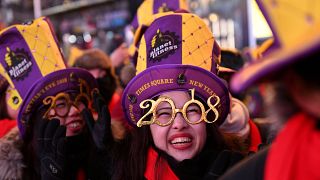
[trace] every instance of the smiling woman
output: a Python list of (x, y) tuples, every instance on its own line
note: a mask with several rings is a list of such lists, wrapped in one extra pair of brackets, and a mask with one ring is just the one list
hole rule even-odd
[[(200, 153), (204, 146), (206, 141), (206, 123), (202, 122), (193, 125), (189, 125), (187, 118), (193, 122), (196, 122), (201, 119), (202, 113), (200, 107), (195, 104), (191, 104), (187, 107), (182, 109), (183, 113), (187, 114), (187, 117), (182, 116), (182, 111), (180, 115), (178, 113), (176, 108), (175, 111), (175, 115), (172, 111), (172, 107), (167, 103), (163, 103), (158, 106), (156, 113), (156, 120), (163, 123), (167, 122), (172, 116), (174, 119), (171, 123), (164, 127), (159, 127), (159, 125), (155, 124), (150, 125), (150, 128), (153, 139), (158, 139), (154, 142), (156, 147), (165, 152), (172, 157), (178, 161), (181, 161), (185, 159), (190, 159)], [(177, 107), (182, 107), (191, 99), (190, 95), (186, 92), (180, 91), (171, 91), (162, 94), (161, 96), (166, 96), (171, 98), (174, 102)]]
[[(220, 48), (205, 23), (197, 16), (193, 14), (168, 12), (159, 14), (144, 32), (138, 31), (137, 37), (141, 37), (137, 54), (137, 74), (125, 88), (122, 104), (127, 120), (135, 127), (126, 138), (119, 148), (116, 148), (114, 179), (133, 179), (137, 180), (144, 179), (171, 179), (215, 179), (219, 176), (234, 163), (243, 157), (229, 150), (228, 146), (219, 131), (218, 126), (223, 123), (229, 112), (230, 102), (228, 89), (223, 82), (217, 75), (217, 64), (220, 60)], [(154, 51), (163, 49), (167, 45), (174, 45), (175, 47), (158, 56), (154, 56)]]
[[(0, 162), (1, 168), (0, 175), (0, 179), (59, 179), (76, 179), (80, 173), (82, 178), (93, 179), (93, 175), (89, 173), (89, 168), (95, 169), (95, 165), (90, 163), (91, 153), (98, 156), (97, 149), (101, 147), (96, 144), (100, 139), (90, 133), (89, 129), (93, 129), (99, 127), (87, 117), (94, 111), (99, 111), (97, 121), (101, 126), (99, 130), (107, 128), (106, 120), (109, 120), (107, 110), (105, 106), (92, 106), (100, 96), (97, 89), (98, 85), (94, 77), (88, 71), (78, 68), (65, 68), (64, 60), (56, 41), (55, 34), (51, 31), (50, 22), (47, 18), (42, 17), (28, 24), (11, 26), (0, 32), (0, 39), (1, 43), (0, 50), (0, 64), (1, 70), (9, 70), (2, 72), (12, 87), (11, 92), (16, 98), (19, 109), (17, 121), (20, 136), (17, 135), (15, 139), (20, 144), (16, 151), (21, 151), (21, 154), (16, 153), (15, 157), (6, 157), (8, 153), (2, 153), (0, 156)], [(100, 116), (102, 109), (105, 117), (103, 122)], [(1, 150), (2, 151), (11, 147), (3, 147), (0, 142)], [(19, 177), (11, 176), (10, 172), (20, 175)], [(17, 163), (18, 170), (14, 170), (15, 163)], [(5, 157), (10, 160), (2, 161)], [(11, 74), (11, 70), (17, 71)], [(86, 111), (86, 117), (82, 114)], [(10, 143), (14, 145), (18, 143)]]

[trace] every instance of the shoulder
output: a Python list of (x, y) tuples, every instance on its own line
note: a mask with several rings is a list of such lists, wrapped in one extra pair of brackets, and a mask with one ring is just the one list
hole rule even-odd
[(19, 132), (17, 128), (13, 128), (10, 132), (0, 139), (0, 179), (22, 179), (22, 173), (24, 166), (22, 153), (20, 149), (22, 145), (22, 142), (19, 136)]
[(220, 179), (220, 180), (224, 180), (243, 179), (249, 180), (258, 179), (263, 179), (264, 173), (264, 169), (267, 155), (269, 151), (269, 147), (264, 148), (264, 149), (242, 161), (237, 164), (232, 168), (225, 173)]

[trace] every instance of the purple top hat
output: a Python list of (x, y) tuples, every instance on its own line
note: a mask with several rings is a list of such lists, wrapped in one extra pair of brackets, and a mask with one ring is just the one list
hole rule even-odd
[(47, 96), (57, 94), (58, 92), (73, 91), (81, 91), (84, 85), (87, 93), (90, 95), (90, 89), (97, 87), (95, 80), (88, 71), (77, 69), (67, 69), (60, 49), (57, 44), (57, 41), (49, 20), (43, 17), (22, 25), (14, 25), (7, 28), (0, 32), (0, 67), (1, 73), (8, 81), (17, 93), (15, 98), (20, 108), (18, 116), (18, 127), (23, 138), (25, 135), (26, 129), (31, 120), (30, 117), (42, 104), (42, 100)]
[(230, 102), (228, 89), (221, 79), (216, 75), (217, 69), (217, 63), (220, 59), (220, 49), (211, 32), (203, 21), (198, 16), (188, 13), (171, 13), (163, 13), (156, 19), (151, 24), (146, 30), (141, 37), (138, 54), (137, 65), (137, 76), (133, 78), (124, 90), (124, 95), (122, 99), (122, 104), (126, 117), (132, 125), (136, 125), (137, 121), (144, 115), (139, 105), (143, 100), (150, 99), (164, 92), (174, 90), (182, 90), (187, 91), (190, 89), (195, 89), (195, 95), (205, 101), (214, 94), (220, 97), (220, 102), (217, 107), (219, 114), (219, 119), (215, 122), (219, 125), (224, 121), (229, 111)]
[(272, 44), (262, 58), (254, 61), (238, 72), (231, 80), (230, 86), (232, 91), (236, 93), (239, 93), (247, 88), (251, 85), (273, 74), (273, 75), (306, 56), (320, 50), (320, 17), (318, 11), (320, 8), (320, 3), (316, 3), (312, 0), (298, 1), (294, 1), (278, 0), (274, 1), (264, 0), (256, 0), (270, 27), (273, 33), (274, 39)]

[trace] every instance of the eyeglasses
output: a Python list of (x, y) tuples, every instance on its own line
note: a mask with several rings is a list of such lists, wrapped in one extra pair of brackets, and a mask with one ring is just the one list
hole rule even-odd
[[(193, 125), (198, 124), (204, 121), (208, 123), (212, 123), (216, 121), (219, 117), (219, 113), (216, 107), (220, 102), (220, 98), (215, 94), (211, 96), (207, 99), (207, 104), (210, 108), (206, 111), (203, 103), (198, 100), (194, 99), (195, 90), (190, 88), (191, 94), (191, 100), (187, 101), (181, 109), (177, 109), (173, 101), (170, 97), (164, 96), (159, 97), (156, 101), (151, 99), (144, 100), (140, 104), (140, 108), (145, 109), (150, 108), (148, 112), (142, 117), (141, 117), (137, 123), (137, 126), (140, 127), (146, 125), (156, 124), (160, 126), (167, 126), (171, 124), (176, 117), (177, 113), (181, 113), (186, 122)], [(211, 111), (215, 114), (214, 119), (211, 121), (207, 119), (207, 114)], [(152, 118), (148, 121), (143, 120), (152, 114)], [(214, 98), (215, 102), (214, 104), (210, 103), (212, 98)]]
[[(67, 116), (69, 113), (72, 105), (73, 106), (77, 108), (77, 109), (81, 111), (85, 108), (90, 106), (90, 99), (87, 94), (82, 93), (78, 94), (72, 101), (70, 94), (66, 93), (60, 93), (55, 96), (49, 96), (44, 99), (43, 102), (44, 105), (50, 105), (50, 106), (44, 115), (44, 117), (48, 118), (56, 116), (63, 118)], [(54, 114), (49, 114), (50, 110), (54, 110)]]

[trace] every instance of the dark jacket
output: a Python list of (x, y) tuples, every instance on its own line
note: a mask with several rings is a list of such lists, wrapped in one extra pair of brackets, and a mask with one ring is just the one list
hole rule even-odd
[(264, 179), (264, 171), (266, 159), (267, 155), (269, 151), (269, 147), (266, 147), (257, 153), (245, 159), (227, 171), (219, 180), (236, 180), (240, 179), (251, 180), (260, 180)]

